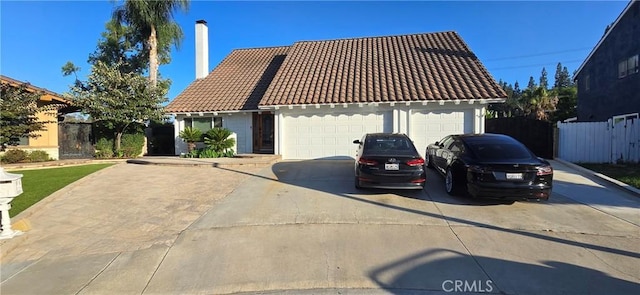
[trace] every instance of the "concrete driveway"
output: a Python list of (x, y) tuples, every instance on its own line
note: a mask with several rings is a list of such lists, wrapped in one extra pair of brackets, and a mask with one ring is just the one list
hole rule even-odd
[[(136, 232), (145, 233), (139, 226), (122, 226), (124, 246), (100, 247), (100, 243), (86, 243), (83, 251), (68, 245), (65, 251), (44, 251), (46, 247), (87, 239), (90, 229), (100, 230), (100, 223), (74, 235), (45, 239), (38, 236), (24, 242), (24, 247), (41, 249), (38, 255), (26, 255), (24, 249), (16, 249), (3, 257), (0, 292), (6, 294), (216, 294), (222, 293), (353, 294), (460, 293), (465, 292), (512, 294), (639, 294), (640, 287), (640, 199), (596, 180), (581, 175), (556, 161), (554, 194), (549, 202), (517, 202), (512, 204), (448, 197), (444, 191), (442, 178), (430, 170), (425, 191), (357, 190), (353, 187), (352, 161), (317, 161), (279, 162), (265, 169), (188, 168), (118, 165), (103, 173), (162, 173), (173, 176), (136, 186), (136, 190), (167, 191), (153, 202), (133, 202), (129, 224), (157, 228), (144, 235), (147, 239), (136, 239)], [(90, 179), (68, 194), (78, 196), (105, 186), (104, 176)], [(174, 207), (162, 200), (177, 198), (193, 206)], [(185, 209), (190, 218), (174, 218), (168, 223), (157, 214), (181, 216)], [(180, 176), (187, 182), (169, 181)], [(199, 192), (195, 202), (189, 192)], [(231, 178), (238, 184), (230, 188)], [(158, 230), (167, 225), (167, 232)]]

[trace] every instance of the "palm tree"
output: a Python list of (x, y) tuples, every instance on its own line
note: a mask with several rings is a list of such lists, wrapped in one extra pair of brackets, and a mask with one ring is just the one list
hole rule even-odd
[(187, 142), (188, 146), (188, 152), (190, 153), (194, 150), (196, 146), (196, 142), (202, 141), (202, 132), (198, 129), (192, 128), (187, 126), (184, 130), (180, 131), (179, 135), (183, 140)]
[(220, 154), (224, 153), (235, 145), (235, 138), (229, 138), (232, 133), (229, 129), (223, 128), (214, 128), (206, 132), (204, 136), (204, 141), (209, 147), (211, 149), (217, 153)]
[(554, 91), (549, 91), (542, 87), (537, 87), (533, 89), (528, 89), (524, 91), (522, 99), (523, 100), (525, 115), (533, 118), (537, 120), (548, 120), (550, 113), (556, 110), (556, 106), (558, 102), (558, 98)]
[[(179, 46), (183, 37), (183, 33), (180, 27), (173, 19), (173, 13), (177, 10), (188, 11), (189, 5), (189, 0), (125, 0), (124, 4), (116, 8), (113, 13), (113, 18), (117, 23), (127, 25), (140, 34), (142, 38), (147, 40), (143, 46), (145, 50), (149, 52), (149, 79), (153, 87), (157, 86), (159, 60), (163, 58), (168, 59), (167, 53), (171, 45)], [(159, 55), (159, 47), (161, 52), (166, 56)]]

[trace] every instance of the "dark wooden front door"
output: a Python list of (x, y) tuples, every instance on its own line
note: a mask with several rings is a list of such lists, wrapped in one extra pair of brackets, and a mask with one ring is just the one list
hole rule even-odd
[(255, 153), (274, 154), (274, 116), (272, 113), (264, 112), (260, 114), (253, 112), (253, 152)]

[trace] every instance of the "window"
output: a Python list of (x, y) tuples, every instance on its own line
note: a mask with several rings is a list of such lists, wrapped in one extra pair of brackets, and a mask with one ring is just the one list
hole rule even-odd
[(28, 146), (29, 144), (29, 138), (28, 136), (26, 137), (20, 137), (19, 140), (18, 145), (23, 146)]
[(618, 70), (618, 78), (622, 78), (626, 77), (627, 73), (627, 62), (628, 61), (624, 60), (620, 62), (619, 61)]
[(590, 81), (590, 74), (588, 74), (585, 76), (584, 87), (586, 91), (589, 91), (590, 89), (591, 84)]
[(634, 55), (627, 60), (627, 75), (638, 73), (639, 69), (639, 62), (638, 55)]
[(222, 121), (222, 117), (215, 117), (214, 116), (213, 121), (214, 128), (222, 128), (223, 126)]
[(371, 136), (367, 137), (364, 149), (366, 153), (371, 153), (391, 151), (395, 151), (400, 153), (405, 152), (414, 152), (414, 147), (406, 137), (396, 136)]
[(189, 127), (197, 129), (204, 133), (213, 128), (222, 128), (222, 117), (202, 117), (200, 118), (184, 118), (185, 127)]
[(485, 160), (505, 160), (528, 159), (532, 157), (531, 153), (527, 149), (522, 146), (514, 144), (504, 143), (471, 143), (470, 148), (477, 157), (477, 158)]
[(449, 137), (445, 137), (441, 142), (439, 142), (440, 145), (445, 148), (448, 148), (451, 143), (453, 142), (453, 138)]
[(462, 142), (458, 141), (454, 141), (449, 148), (449, 150), (455, 154), (462, 154), (464, 151), (464, 146)]
[(638, 64), (639, 59), (637, 54), (635, 55), (630, 57), (619, 62), (618, 67), (618, 78), (622, 79), (623, 78), (630, 75), (635, 74), (639, 72), (639, 62)]

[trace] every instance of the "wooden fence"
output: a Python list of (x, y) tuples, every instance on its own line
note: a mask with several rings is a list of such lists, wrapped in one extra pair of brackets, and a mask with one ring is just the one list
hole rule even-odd
[(511, 117), (507, 118), (497, 118), (485, 120), (485, 133), (495, 133), (508, 135), (516, 139), (521, 142), (531, 150), (537, 156), (550, 159), (554, 158), (554, 128), (550, 122), (542, 121), (520, 117)]
[(637, 116), (633, 117), (615, 117), (605, 122), (580, 122), (558, 123), (558, 157), (571, 162), (582, 163), (617, 163), (621, 162), (636, 163), (640, 162), (640, 121)]

